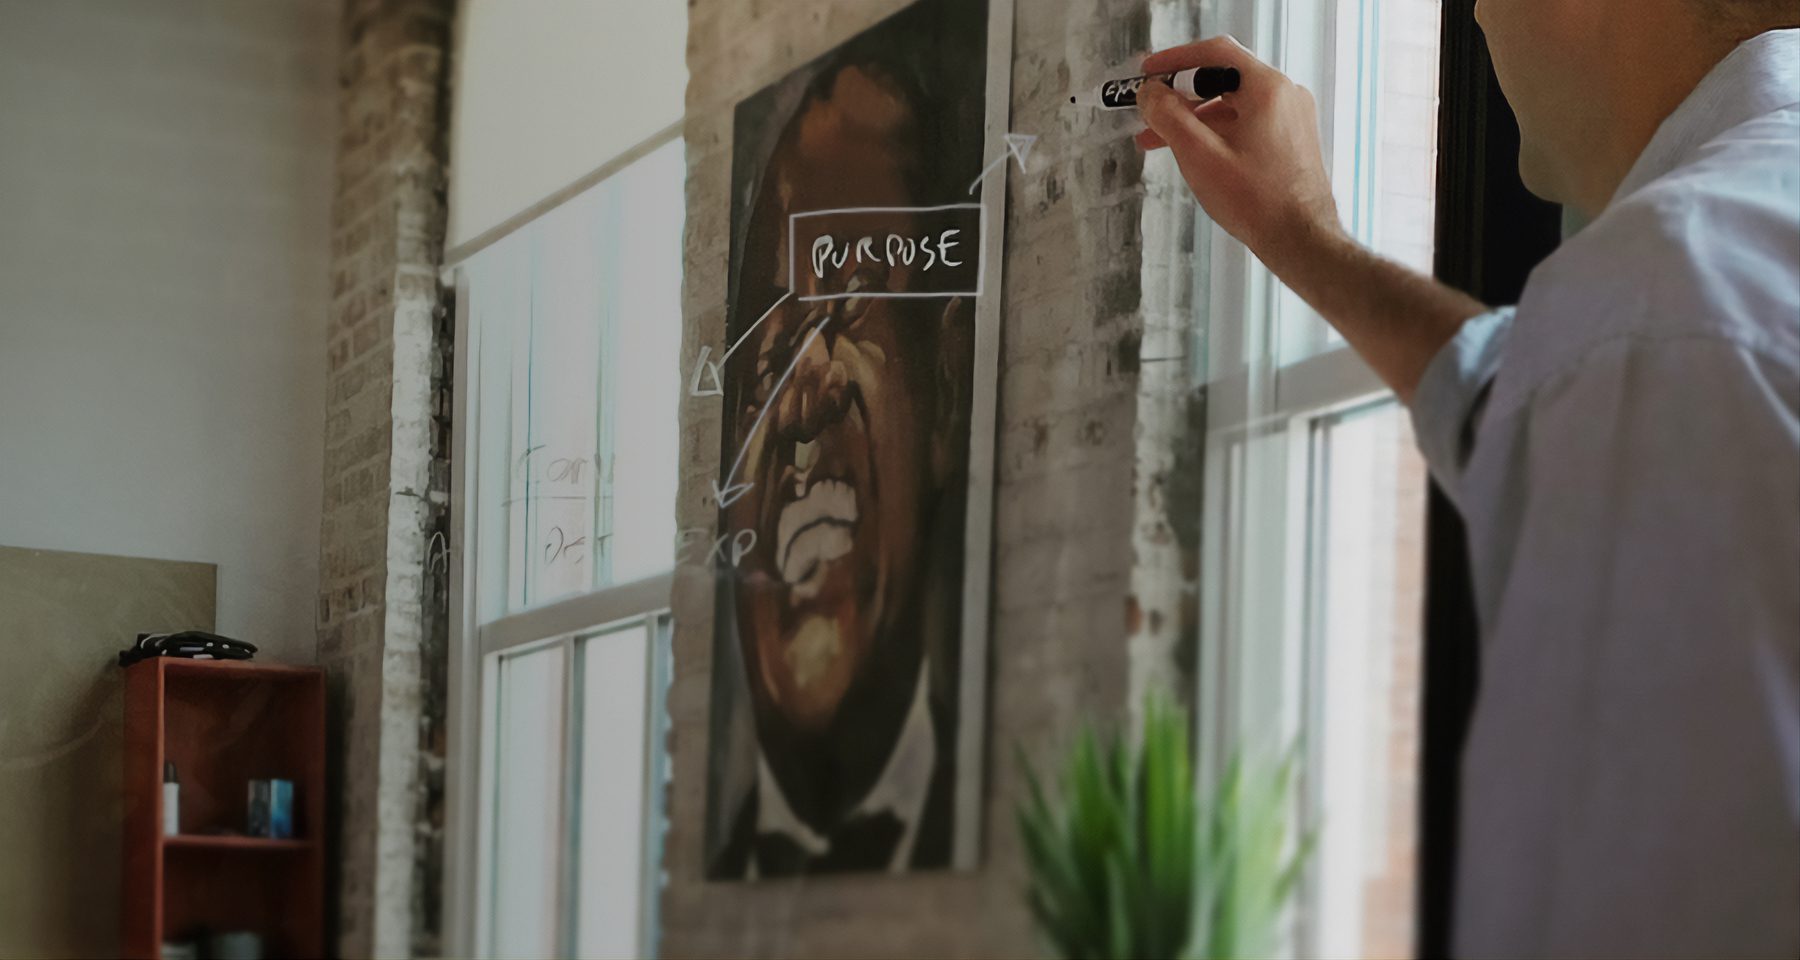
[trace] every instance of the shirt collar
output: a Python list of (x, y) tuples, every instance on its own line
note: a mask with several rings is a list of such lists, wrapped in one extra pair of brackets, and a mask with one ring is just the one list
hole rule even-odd
[(1800, 101), (1800, 29), (1770, 30), (1741, 43), (1703, 78), (1697, 87), (1670, 116), (1666, 118), (1612, 198), (1615, 203), (1681, 166), (1693, 151), (1729, 129)]
[[(904, 832), (889, 869), (901, 870), (910, 859), (929, 792), (931, 775), (936, 761), (935, 734), (929, 706), (928, 670), (921, 667), (912, 702), (887, 764), (851, 816), (890, 813), (904, 824)], [(830, 849), (830, 839), (807, 826), (790, 807), (765, 759), (758, 757), (757, 799), (757, 832), (783, 834), (811, 856), (824, 856)]]

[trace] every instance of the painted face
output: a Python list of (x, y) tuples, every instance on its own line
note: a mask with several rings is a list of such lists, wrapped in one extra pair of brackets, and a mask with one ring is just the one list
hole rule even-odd
[[(967, 370), (967, 356), (946, 356), (944, 327), (967, 319), (941, 301), (864, 298), (806, 302), (800, 298), (825, 290), (905, 292), (916, 268), (852, 260), (818, 278), (808, 269), (795, 270), (800, 289), (788, 290), (788, 214), (855, 206), (915, 206), (900, 163), (911, 118), (887, 89), (851, 67), (838, 74), (827, 97), (811, 101), (791, 123), (773, 157), (750, 227), (741, 292), (747, 303), (771, 303), (790, 295), (753, 330), (727, 363), (726, 378), (739, 386), (731, 416), (743, 455), (734, 482), (753, 485), (723, 510), (731, 530), (756, 530), (756, 544), (736, 569), (737, 627), (758, 711), (803, 736), (828, 728), (865, 675), (879, 669), (890, 686), (907, 686), (908, 679), (893, 672), (918, 669), (922, 640), (902, 625), (916, 608), (926, 538), (957, 424), (955, 397), (963, 390), (946, 371)], [(910, 234), (916, 225), (908, 213), (864, 216), (858, 226), (872, 233)], [(948, 338), (954, 354), (967, 337)]]

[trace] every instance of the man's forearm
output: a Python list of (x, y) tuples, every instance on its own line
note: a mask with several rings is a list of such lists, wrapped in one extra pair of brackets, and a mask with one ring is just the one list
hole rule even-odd
[(1395, 392), (1403, 402), (1409, 403), (1428, 364), (1466, 321), (1490, 309), (1473, 298), (1372, 252), (1338, 230), (1301, 231), (1298, 236), (1289, 233), (1290, 243), (1265, 260), (1278, 277), (1319, 312)]

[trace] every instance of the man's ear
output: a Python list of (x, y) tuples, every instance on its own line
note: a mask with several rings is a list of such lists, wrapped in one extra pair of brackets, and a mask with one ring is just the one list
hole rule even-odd
[(937, 355), (934, 359), (934, 414), (931, 426), (931, 453), (934, 480), (940, 483), (963, 471), (968, 450), (966, 430), (969, 423), (972, 391), (973, 303), (958, 296), (947, 303), (939, 320)]

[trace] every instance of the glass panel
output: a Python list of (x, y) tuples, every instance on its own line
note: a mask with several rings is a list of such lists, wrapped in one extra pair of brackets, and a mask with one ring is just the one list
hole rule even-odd
[(1380, 0), (1379, 51), (1374, 60), (1379, 91), (1373, 164), (1374, 218), (1368, 242), (1381, 253), (1426, 274), (1433, 268), (1437, 171), (1437, 127), (1441, 0)]
[(650, 630), (641, 623), (582, 641), (581, 780), (578, 841), (577, 955), (584, 958), (624, 958), (642, 955), (640, 929), (646, 892), (644, 888), (651, 707)]
[[(1296, 4), (1282, 50), (1286, 69), (1322, 95), (1321, 107), (1329, 168), (1341, 218), (1353, 235), (1382, 254), (1422, 272), (1431, 272), (1434, 242), (1440, 0), (1328, 0), (1317, 7), (1317, 16), (1336, 20), (1330, 61), (1317, 61), (1325, 54), (1306, 41), (1314, 31), (1302, 12), (1315, 2)], [(1277, 357), (1281, 366), (1345, 344), (1341, 337), (1298, 297), (1284, 288), (1277, 299)]]
[(678, 435), (680, 304), (685, 163), (679, 140), (660, 148), (472, 258), (467, 265), (472, 325), (479, 338), (477, 548), (479, 552), (479, 618), (482, 622), (579, 593), (664, 572), (673, 566)]
[(617, 465), (612, 474), (612, 582), (628, 582), (667, 571), (673, 567), (676, 531), (675, 504), (679, 462), (678, 406), (682, 394), (679, 357), (682, 317), (681, 297), (686, 168), (682, 145), (678, 141), (655, 152), (617, 177), (618, 224), (617, 276), (607, 303), (616, 337), (614, 387), (609, 393), (610, 409), (622, 412), (613, 424)]
[[(1225, 758), (1242, 751), (1270, 756), (1298, 740), (1305, 748), (1302, 803), (1321, 832), (1287, 942), (1301, 956), (1406, 956), (1411, 950), (1419, 622), (1425, 477), (1400, 408), (1391, 403), (1353, 415), (1339, 412), (1376, 398), (1331, 355), (1345, 343), (1312, 311), (1200, 212), (1195, 240), (1192, 374), (1205, 385), (1206, 425), (1200, 583), (1201, 776), (1217, 775)], [(1344, 224), (1362, 242), (1414, 268), (1429, 269), (1433, 255), (1439, 0), (1220, 0), (1198, 4), (1202, 34), (1230, 33), (1318, 95), (1326, 159)]]
[(1308, 797), (1319, 832), (1314, 863), (1312, 953), (1325, 956), (1411, 956), (1414, 857), (1426, 468), (1416, 450), (1405, 411), (1391, 401), (1372, 409), (1320, 422), (1315, 449), (1317, 486), (1311, 548), (1314, 580), (1310, 662)]
[(558, 879), (563, 779), (566, 646), (558, 644), (499, 658), (493, 766), (492, 844), (489, 851), (491, 904), (490, 955), (501, 958), (556, 956), (559, 952), (557, 919), (560, 891)]

